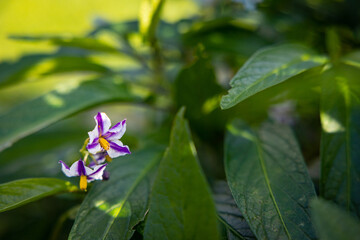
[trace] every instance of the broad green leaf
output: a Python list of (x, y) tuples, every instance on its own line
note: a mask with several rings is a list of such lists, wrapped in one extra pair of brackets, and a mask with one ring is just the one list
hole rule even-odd
[(320, 114), (322, 127), (321, 146), (321, 164), (320, 195), (324, 198), (335, 202), (343, 206), (346, 210), (355, 212), (359, 218), (360, 216), (360, 150), (359, 146), (360, 142), (360, 80), (359, 82), (360, 69), (344, 65), (340, 65), (324, 73), (321, 101), (321, 112)]
[(73, 37), (51, 36), (27, 36), (17, 35), (15, 36), (11, 36), (12, 39), (26, 41), (48, 41), (52, 44), (59, 46), (79, 48), (84, 49), (102, 52), (114, 53), (118, 53), (118, 49), (116, 47), (97, 39), (88, 37)]
[(49, 55), (45, 54), (35, 54), (33, 55), (29, 55), (21, 57), (20, 59), (15, 62), (2, 62), (0, 65), (0, 86), (3, 86), (13, 84), (19, 82), (27, 72), (27, 71), (40, 62), (49, 57)]
[(96, 183), (85, 198), (80, 208), (68, 239), (130, 239), (134, 231), (133, 227), (144, 219), (148, 206), (149, 197), (152, 183), (152, 176), (157, 165), (160, 161), (164, 151), (163, 147), (148, 148), (125, 157), (114, 159), (107, 169), (110, 174), (110, 180)]
[(258, 239), (315, 239), (315, 233), (311, 223), (309, 205), (310, 199), (315, 197), (315, 191), (296, 141), (290, 129), (282, 125), (266, 123), (257, 131), (253, 130), (242, 121), (238, 120), (229, 125), (225, 143), (225, 169), (230, 189), (240, 210)]
[(155, 180), (150, 199), (150, 208), (145, 227), (144, 236), (144, 240), (157, 239), (170, 239), (174, 240), (179, 239), (218, 239), (219, 236), (214, 203), (204, 175), (198, 162), (195, 155), (196, 154), (187, 123), (183, 117), (184, 112), (184, 108), (178, 112), (174, 121), (171, 133), (170, 144), (161, 163)]
[(159, 21), (162, 8), (165, 1), (166, 0), (142, 0), (140, 7), (139, 26), (140, 32), (147, 40), (152, 41), (155, 36), (155, 33), (157, 25)]
[(334, 204), (320, 199), (317, 199), (311, 202), (312, 212), (312, 216), (317, 232), (319, 236), (320, 240), (355, 240), (359, 239), (360, 233), (360, 222), (348, 213), (344, 211)]
[(0, 184), (0, 212), (10, 210), (31, 202), (35, 201), (48, 196), (64, 192), (69, 192), (76, 191), (77, 187), (73, 185), (69, 182), (63, 180), (52, 178), (31, 178), (27, 179), (23, 179), (10, 182), (4, 184)]
[(247, 61), (231, 80), (230, 84), (231, 88), (226, 96), (223, 96), (221, 103), (221, 108), (226, 109), (231, 107), (251, 96), (257, 93), (280, 83), (309, 69), (320, 65), (326, 63), (326, 58), (315, 55), (312, 51), (304, 47), (295, 45), (283, 45), (262, 49), (257, 52)]
[(11, 109), (5, 114), (0, 116), (0, 150), (9, 146), (15, 141), (70, 115), (95, 105), (111, 101), (134, 101), (138, 99), (132, 92), (128, 84), (125, 84), (122, 79), (107, 78), (84, 82), (79, 86), (73, 86), (68, 89), (61, 89), (53, 91), (33, 100), (24, 103)]
[(218, 213), (220, 220), (223, 224), (226, 230), (226, 236), (228, 240), (245, 240), (256, 239), (244, 217), (240, 212), (235, 202), (226, 181), (216, 181), (213, 188), (215, 203)]

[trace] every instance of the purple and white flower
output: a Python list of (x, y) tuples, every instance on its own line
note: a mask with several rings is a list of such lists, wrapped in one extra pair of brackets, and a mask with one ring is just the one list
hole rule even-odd
[(64, 174), (68, 177), (71, 177), (80, 176), (80, 189), (82, 190), (86, 190), (87, 188), (87, 182), (91, 182), (95, 180), (102, 180), (103, 178), (103, 173), (107, 164), (103, 164), (99, 165), (96, 166), (92, 169), (84, 165), (86, 164), (80, 159), (72, 164), (69, 168), (63, 161), (59, 161), (59, 162), (62, 166), (62, 170)]
[(128, 154), (131, 154), (129, 147), (125, 145), (119, 140), (124, 134), (126, 130), (126, 119), (118, 123), (111, 128), (111, 122), (108, 116), (104, 112), (99, 113), (94, 117), (96, 125), (93, 131), (88, 132), (89, 136), (89, 142), (87, 146), (89, 153), (94, 154), (106, 151), (110, 158), (114, 158)]
[(108, 152), (100, 152), (96, 154), (92, 154), (93, 161), (89, 164), (89, 167), (93, 167), (100, 164), (104, 163), (105, 161), (109, 162), (113, 161), (112, 160), (107, 153)]

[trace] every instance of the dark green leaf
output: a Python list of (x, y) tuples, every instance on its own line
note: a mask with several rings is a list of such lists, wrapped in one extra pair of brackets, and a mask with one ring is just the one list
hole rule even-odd
[(320, 192), (321, 196), (328, 200), (332, 200), (339, 204), (349, 211), (354, 211), (360, 218), (360, 152), (359, 148), (360, 140), (360, 80), (359, 82), (360, 69), (345, 65), (341, 65), (326, 72), (323, 76), (323, 83), (321, 101), (321, 121), (322, 125), (321, 150), (321, 160), (322, 164), (321, 169)]
[(20, 81), (28, 71), (30, 69), (37, 64), (45, 59), (49, 57), (49, 55), (45, 54), (38, 54), (34, 55), (29, 55), (21, 57), (20, 59), (15, 62), (11, 63), (9, 62), (4, 62), (0, 64), (0, 85), (2, 86), (16, 83)]
[(81, 206), (70, 234), (69, 239), (130, 239), (134, 231), (133, 227), (143, 219), (147, 210), (152, 181), (151, 178), (157, 165), (160, 161), (163, 154), (164, 148), (160, 147), (149, 148), (119, 159), (115, 159), (107, 169), (110, 173), (110, 180), (96, 183), (89, 192)]
[(88, 58), (84, 57), (66, 56), (60, 56), (55, 58), (50, 62), (52, 63), (52, 67), (45, 72), (44, 75), (54, 74), (59, 73), (67, 72), (82, 71), (89, 71), (94, 72), (105, 73), (110, 71), (110, 69), (93, 61)]
[(229, 187), (225, 181), (216, 181), (213, 188), (214, 193), (214, 197), (216, 206), (220, 220), (223, 224), (226, 229), (226, 235), (227, 239), (232, 240), (236, 240), (240, 239), (243, 240), (256, 239), (244, 217), (240, 212), (231, 194)]
[(307, 70), (314, 67), (326, 63), (326, 58), (318, 56), (308, 49), (297, 45), (284, 45), (282, 46), (272, 47), (260, 50), (253, 55), (243, 66), (237, 73), (230, 82), (231, 88), (228, 94), (221, 99), (221, 108), (226, 109), (231, 107), (251, 96), (257, 93), (282, 82)]
[(175, 91), (174, 95), (175, 101), (179, 108), (182, 106), (186, 106), (186, 116), (191, 119), (198, 119), (202, 116), (206, 114), (204, 107), (206, 100), (220, 94), (223, 90), (221, 86), (216, 82), (216, 78), (214, 69), (210, 63), (210, 62), (203, 58), (199, 58), (196, 62), (182, 69), (175, 80)]
[(219, 237), (215, 208), (211, 194), (204, 175), (195, 156), (195, 151), (194, 146), (191, 140), (189, 128), (183, 117), (184, 109), (181, 109), (175, 118), (171, 134), (170, 145), (165, 154), (158, 171), (151, 194), (150, 203), (150, 209), (145, 226), (144, 239), (170, 239), (174, 240), (179, 239), (218, 239)]
[(34, 132), (70, 115), (82, 110), (101, 103), (118, 100), (119, 101), (134, 101), (138, 99), (130, 90), (128, 85), (119, 79), (109, 78), (105, 78), (86, 82), (75, 88), (60, 91), (58, 90), (53, 91), (33, 100), (26, 102), (21, 105), (15, 107), (0, 117), (0, 150), (9, 146), (15, 141)]
[(3, 184), (0, 185), (0, 212), (6, 211), (12, 209), (48, 196), (64, 192), (76, 191), (77, 187), (73, 185), (66, 181), (58, 179), (52, 178), (30, 178), (28, 179), (18, 180)]
[(27, 36), (18, 35), (10, 37), (13, 39), (27, 41), (48, 41), (53, 44), (59, 46), (79, 48), (84, 49), (102, 52), (114, 53), (118, 53), (118, 49), (115, 47), (109, 44), (94, 38), (78, 37), (72, 37), (50, 36)]
[(355, 240), (359, 239), (360, 233), (360, 222), (348, 213), (342, 210), (336, 205), (326, 201), (320, 199), (316, 199), (311, 203), (312, 211), (312, 217), (318, 234), (321, 240)]
[(342, 62), (343, 62), (348, 65), (360, 68), (360, 51), (354, 51), (356, 52), (351, 52), (351, 53), (342, 58)]
[(256, 132), (239, 120), (229, 125), (225, 143), (225, 169), (230, 189), (238, 206), (258, 239), (315, 239), (315, 234), (310, 220), (309, 205), (310, 199), (316, 196), (313, 185), (309, 176), (298, 145), (290, 129), (282, 125), (266, 123)]

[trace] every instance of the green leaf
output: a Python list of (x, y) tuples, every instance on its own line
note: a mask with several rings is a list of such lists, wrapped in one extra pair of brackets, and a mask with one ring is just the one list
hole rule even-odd
[(23, 179), (10, 182), (4, 184), (0, 184), (0, 212), (1, 212), (13, 209), (48, 196), (64, 192), (69, 192), (76, 191), (77, 187), (71, 184), (70, 182), (58, 179), (52, 178), (30, 178), (28, 179)]
[(360, 222), (348, 213), (342, 210), (336, 205), (326, 201), (319, 199), (317, 199), (311, 202), (312, 212), (312, 217), (318, 234), (321, 240), (355, 240), (359, 239), (360, 233)]
[(154, 39), (155, 35), (156, 28), (158, 24), (160, 18), (160, 14), (165, 1), (166, 0), (142, 0), (140, 7), (139, 26), (140, 32), (147, 40), (151, 41)]
[(117, 48), (116, 47), (109, 44), (100, 40), (94, 38), (84, 37), (73, 37), (51, 36), (32, 36), (16, 35), (10, 37), (13, 38), (11, 39), (26, 41), (48, 41), (52, 44), (59, 46), (67, 47), (71, 47), (85, 49), (95, 51), (111, 53), (117, 53), (119, 52)]
[(321, 101), (321, 115), (320, 113), (322, 127), (321, 146), (321, 164), (320, 195), (324, 198), (335, 202), (343, 206), (346, 210), (355, 212), (360, 218), (360, 186), (359, 182), (360, 176), (360, 152), (359, 148), (360, 140), (360, 130), (359, 126), (360, 118), (360, 80), (359, 82), (360, 69), (344, 65), (340, 65), (326, 72), (323, 76), (323, 83)]
[(110, 72), (110, 69), (104, 66), (97, 63), (86, 57), (80, 56), (60, 56), (51, 60), (50, 63), (52, 64), (51, 68), (47, 69), (44, 73), (41, 74), (46, 75), (68, 72), (83, 71), (88, 71), (102, 73)]
[(61, 89), (53, 91), (33, 100), (24, 103), (11, 109), (6, 113), (0, 117), (0, 150), (10, 146), (13, 142), (68, 116), (77, 112), (98, 104), (111, 101), (135, 101), (139, 98), (133, 94), (130, 89), (128, 84), (125, 84), (121, 79), (107, 78), (84, 82), (79, 86), (73, 86), (68, 89)]
[(262, 49), (257, 52), (247, 61), (231, 80), (230, 85), (232, 87), (229, 91), (228, 95), (222, 97), (221, 104), (220, 103), (222, 109), (226, 109), (231, 107), (251, 96), (257, 93), (280, 83), (309, 69), (320, 65), (326, 63), (326, 58), (318, 56), (308, 49), (307, 48), (295, 45), (283, 45)]
[(21, 57), (20, 59), (15, 62), (4, 62), (0, 64), (0, 86), (3, 86), (13, 84), (18, 82), (22, 80), (25, 74), (34, 66), (45, 59), (49, 57), (49, 55), (45, 54), (36, 54), (32, 55), (29, 55)]
[(164, 151), (164, 147), (152, 147), (140, 151), (119, 159), (115, 159), (107, 169), (110, 173), (110, 180), (96, 183), (89, 192), (81, 206), (70, 234), (69, 239), (130, 239), (134, 231), (133, 227), (144, 219), (147, 210), (152, 181), (152, 176), (157, 165), (160, 161)]
[(196, 153), (191, 138), (187, 122), (183, 119), (184, 107), (177, 115), (174, 121), (171, 133), (170, 144), (160, 165), (153, 187), (150, 200), (150, 209), (145, 226), (144, 237), (145, 240), (152, 239), (170, 239), (174, 240), (179, 239), (218, 239), (219, 235), (215, 208), (211, 194), (204, 175), (198, 162), (195, 156)]
[(240, 212), (235, 202), (226, 181), (216, 181), (213, 188), (214, 193), (214, 197), (216, 206), (220, 220), (223, 224), (226, 230), (226, 235), (227, 239), (232, 240), (245, 240), (256, 239), (244, 217)]
[(315, 234), (310, 220), (309, 205), (310, 199), (316, 197), (313, 185), (308, 173), (298, 145), (290, 129), (282, 125), (266, 123), (256, 132), (240, 120), (238, 120), (229, 125), (225, 143), (225, 169), (230, 189), (238, 206), (258, 239), (315, 239)]

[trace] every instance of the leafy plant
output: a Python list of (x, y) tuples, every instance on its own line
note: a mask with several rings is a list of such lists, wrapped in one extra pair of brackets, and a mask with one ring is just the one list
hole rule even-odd
[[(359, 236), (360, 200), (360, 83), (359, 24), (351, 19), (357, 19), (359, 4), (354, 1), (315, 2), (291, 1), (216, 1), (203, 7), (201, 15), (172, 22), (162, 21), (161, 14), (171, 2), (156, 0), (143, 0), (139, 19), (117, 23), (101, 22), (87, 36), (11, 36), (15, 41), (46, 42), (59, 47), (55, 53), (24, 55), (15, 62), (0, 62), (0, 91), (41, 81), (48, 77), (57, 78), (62, 84), (34, 93), (27, 91), (16, 102), (4, 101), (0, 119), (0, 220), (9, 219), (4, 229), (0, 228), (0, 238), (105, 239), (353, 239)], [(33, 227), (15, 233), (10, 229), (17, 229), (19, 216), (48, 211), (37, 208), (37, 202), (55, 209), (51, 224), (43, 217), (37, 220), (43, 228), (39, 230)], [(131, 116), (112, 127), (105, 111), (117, 122), (119, 114)], [(88, 133), (92, 117), (97, 110), (95, 129)], [(105, 42), (103, 36), (112, 36), (116, 41)], [(67, 81), (68, 76), (80, 76), (78, 80)], [(337, 9), (347, 9), (347, 18)], [(131, 127), (125, 136), (126, 123)], [(118, 140), (123, 136), (127, 146)], [(67, 176), (81, 177), (64, 180)]]

